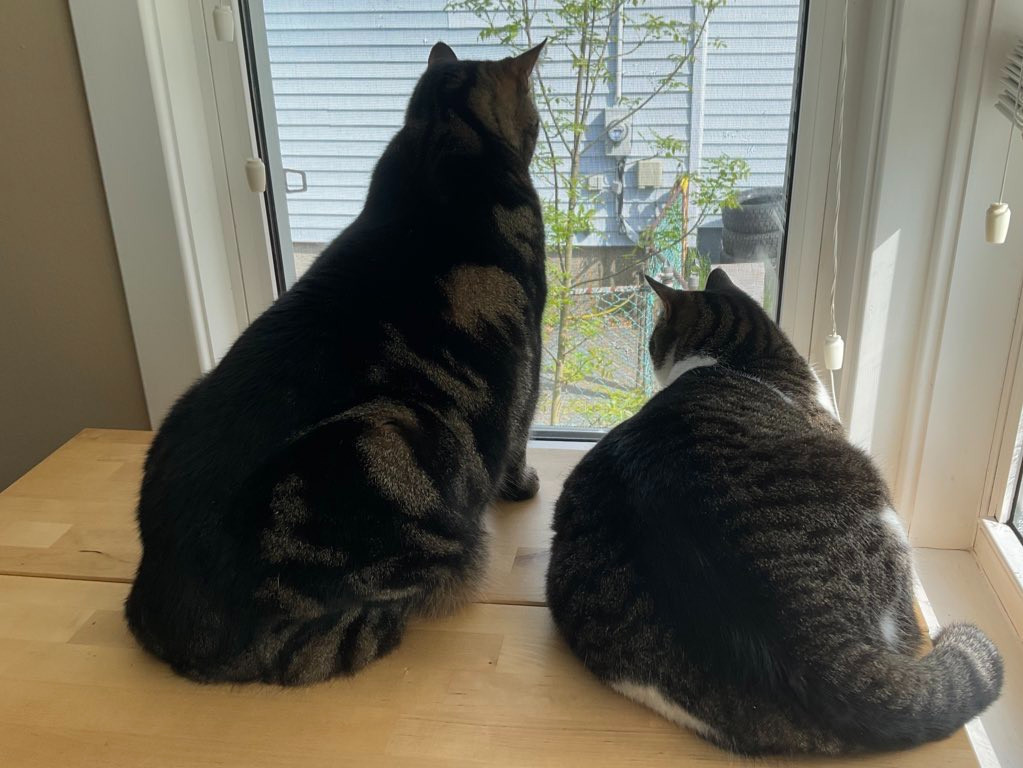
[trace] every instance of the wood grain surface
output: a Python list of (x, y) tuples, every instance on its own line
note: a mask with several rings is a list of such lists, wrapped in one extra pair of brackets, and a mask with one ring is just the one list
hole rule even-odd
[[(120, 610), (139, 554), (132, 509), (149, 433), (86, 430), (0, 495), (0, 643), (0, 766), (367, 766), (586, 766), (700, 766), (714, 768), (747, 764), (598, 684), (568, 652), (555, 632), (542, 599), (552, 511), (561, 483), (581, 452), (533, 446), (530, 457), (542, 477), (541, 495), (531, 503), (500, 505), (490, 513), (491, 563), (487, 587), (479, 601), (453, 617), (415, 623), (400, 648), (356, 677), (293, 691), (263, 686), (201, 686), (179, 678), (137, 648), (125, 627)], [(809, 759), (767, 764), (928, 768), (972, 768), (978, 764), (963, 731), (946, 741), (908, 752), (848, 760)]]

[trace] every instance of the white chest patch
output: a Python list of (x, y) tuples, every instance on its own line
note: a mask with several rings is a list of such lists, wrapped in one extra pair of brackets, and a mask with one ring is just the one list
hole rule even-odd
[(890, 648), (896, 649), (898, 644), (897, 629), (895, 618), (891, 611), (887, 611), (881, 618), (880, 623), (880, 631), (883, 639)]
[(655, 377), (662, 387), (667, 387), (685, 373), (696, 368), (712, 366), (717, 364), (717, 359), (706, 355), (694, 354), (686, 357), (673, 363), (670, 367), (666, 365), (654, 370)]
[(893, 534), (901, 543), (908, 546), (909, 543), (907, 535), (900, 518), (893, 508), (889, 507), (885, 507), (880, 514), (881, 521)]
[(683, 727), (688, 728), (707, 738), (715, 737), (715, 731), (707, 724), (692, 715), (683, 708), (667, 699), (656, 686), (621, 680), (611, 684), (612, 688), (628, 698), (653, 710), (667, 719)]

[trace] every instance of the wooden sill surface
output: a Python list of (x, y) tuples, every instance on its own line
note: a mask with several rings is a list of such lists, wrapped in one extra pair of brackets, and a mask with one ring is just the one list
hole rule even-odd
[[(541, 475), (541, 496), (529, 503), (500, 506), (490, 513), (491, 561), (486, 588), (479, 601), (451, 618), (416, 622), (397, 651), (353, 678), (292, 691), (263, 686), (201, 686), (179, 678), (136, 648), (123, 623), (121, 609), (139, 552), (132, 513), (149, 432), (85, 430), (0, 495), (0, 764), (15, 766), (345, 766), (630, 766), (678, 766), (733, 767), (745, 763), (598, 684), (570, 654), (556, 634), (542, 599), (552, 512), (562, 481), (579, 455), (577, 451), (531, 446), (531, 460)], [(945, 741), (907, 752), (840, 760), (814, 758), (769, 764), (943, 768), (978, 766), (964, 731)]]

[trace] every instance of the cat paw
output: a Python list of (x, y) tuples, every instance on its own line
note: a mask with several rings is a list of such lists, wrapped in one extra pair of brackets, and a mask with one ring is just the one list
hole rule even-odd
[(539, 479), (536, 471), (531, 467), (525, 467), (522, 471), (516, 475), (510, 474), (506, 476), (498, 493), (499, 498), (509, 501), (524, 501), (535, 497), (539, 490)]

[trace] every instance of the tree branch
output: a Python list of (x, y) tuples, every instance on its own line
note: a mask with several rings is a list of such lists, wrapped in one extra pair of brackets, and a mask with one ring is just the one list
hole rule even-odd
[[(552, 124), (567, 152), (569, 145), (562, 132), (559, 124), (546, 87), (541, 70), (537, 68), (533, 72), (546, 108), (551, 118)], [(522, 21), (529, 49), (534, 46), (532, 32), (533, 16), (528, 5), (528, 0), (521, 0)], [(543, 125), (546, 134), (547, 126)], [(553, 147), (551, 151), (553, 157)]]
[[(687, 62), (694, 61), (696, 49), (704, 35), (711, 13), (706, 13), (698, 29), (687, 54), (679, 59), (675, 67), (665, 76), (661, 80), (657, 87), (643, 99), (629, 109), (619, 122), (627, 120), (640, 111), (657, 96), (664, 91), (674, 78), (683, 68)], [(604, 131), (597, 137), (586, 145), (583, 150), (583, 154), (592, 146), (606, 138), (610, 127), (605, 126)]]

